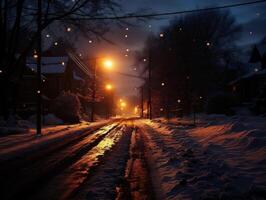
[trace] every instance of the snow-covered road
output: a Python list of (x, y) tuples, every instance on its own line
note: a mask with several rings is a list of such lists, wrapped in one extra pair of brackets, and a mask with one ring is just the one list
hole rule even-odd
[(56, 133), (64, 135), (54, 142), (46, 140), (21, 148), (22, 152), (11, 150), (0, 153), (1, 199), (48, 199), (108, 200), (113, 199), (119, 200), (176, 199), (194, 200), (201, 199), (244, 199), (258, 200), (266, 199), (266, 145), (264, 123), (266, 119), (256, 120), (257, 124), (249, 125), (249, 120), (237, 119), (215, 119), (202, 120), (196, 128), (187, 124), (173, 121), (169, 123), (164, 120), (142, 120), (130, 119), (119, 122), (113, 122), (106, 125), (102, 124), (94, 129), (85, 129), (81, 125), (81, 130), (77, 129), (66, 137), (63, 133)]
[[(109, 134), (122, 126), (118, 123), (110, 123), (112, 124), (101, 127), (97, 127), (84, 131), (86, 132), (69, 134), (68, 137), (57, 137), (55, 141), (45, 140), (42, 142), (34, 143), (27, 148), (22, 148), (23, 152), (17, 151), (12, 151), (11, 155), (7, 153), (1, 157), (0, 173), (1, 181), (1, 199), (16, 199), (21, 196), (31, 196), (49, 182), (49, 184), (54, 177), (62, 173), (62, 171), (71, 166), (76, 162), (82, 159), (82, 157), (92, 150), (103, 141), (107, 138), (112, 139)], [(103, 155), (98, 154), (94, 156), (94, 162), (97, 162), (98, 157)], [(101, 148), (106, 150), (106, 145)], [(27, 197), (28, 200), (31, 197)]]

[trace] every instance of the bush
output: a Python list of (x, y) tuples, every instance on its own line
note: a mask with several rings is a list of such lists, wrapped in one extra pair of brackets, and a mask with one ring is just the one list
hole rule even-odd
[(53, 114), (48, 114), (46, 115), (45, 115), (43, 120), (45, 125), (58, 125), (63, 124), (63, 120), (60, 119)]
[(80, 121), (80, 107), (81, 107), (79, 99), (75, 94), (68, 92), (62, 92), (52, 103), (51, 108), (51, 112), (55, 114), (58, 118), (62, 119), (64, 122), (69, 123), (76, 123)]
[(209, 98), (209, 99), (206, 106), (206, 110), (207, 114), (219, 114), (234, 115), (235, 113), (232, 109), (233, 106), (236, 106), (236, 99), (231, 94), (223, 93), (219, 93)]

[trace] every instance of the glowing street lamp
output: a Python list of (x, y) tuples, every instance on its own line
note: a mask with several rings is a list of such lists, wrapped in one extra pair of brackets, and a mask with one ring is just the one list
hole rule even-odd
[(112, 69), (113, 67), (113, 61), (108, 59), (106, 60), (104, 60), (103, 65), (104, 67), (108, 69)]
[[(98, 67), (97, 62), (100, 58), (101, 61), (103, 58), (104, 60), (102, 62), (102, 67), (103, 67), (109, 70), (113, 68), (113, 61), (109, 59), (105, 59), (104, 58), (100, 57), (96, 58), (94, 58), (94, 63), (95, 61), (93, 71), (93, 83), (92, 94), (92, 98), (91, 115), (91, 120), (93, 123), (94, 119), (95, 106), (94, 103), (95, 105), (96, 93), (96, 79), (97, 69)], [(112, 85), (108, 84), (106, 86), (106, 90), (110, 90), (112, 89)]]
[(112, 90), (113, 88), (114, 87), (110, 84), (108, 84), (105, 86), (106, 90)]

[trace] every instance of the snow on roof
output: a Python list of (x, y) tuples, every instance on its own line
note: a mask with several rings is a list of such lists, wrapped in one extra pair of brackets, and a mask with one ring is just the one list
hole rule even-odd
[(78, 74), (74, 69), (73, 76), (73, 78), (76, 80), (84, 81), (84, 79), (80, 76)]
[(255, 71), (257, 72), (252, 72), (240, 77), (233, 81), (228, 84), (230, 85), (234, 84), (241, 80), (250, 78), (255, 76), (262, 75), (266, 75), (266, 69), (262, 69), (264, 70)]
[[(61, 57), (42, 57), (42, 62), (41, 73), (44, 74), (57, 74), (64, 73), (69, 59), (67, 56), (63, 56)], [(36, 59), (29, 57), (28, 56), (26, 63), (26, 65), (34, 71), (37, 71), (37, 66)]]

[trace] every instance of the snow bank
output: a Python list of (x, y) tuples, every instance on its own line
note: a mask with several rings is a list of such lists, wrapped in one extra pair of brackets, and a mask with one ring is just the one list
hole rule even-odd
[(198, 126), (193, 128), (181, 125), (183, 122), (188, 123), (192, 123), (191, 118), (187, 118), (170, 120), (170, 124), (164, 119), (159, 119), (151, 122), (145, 121), (146, 126), (142, 127), (146, 141), (146, 145), (149, 152), (148, 161), (155, 184), (156, 195), (158, 199), (265, 199), (266, 189), (266, 117), (240, 116), (229, 117), (222, 115), (201, 115), (198, 119)]

